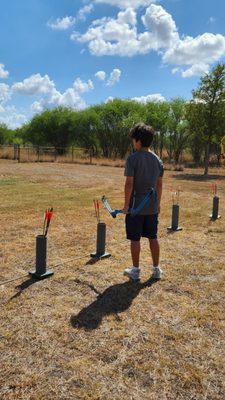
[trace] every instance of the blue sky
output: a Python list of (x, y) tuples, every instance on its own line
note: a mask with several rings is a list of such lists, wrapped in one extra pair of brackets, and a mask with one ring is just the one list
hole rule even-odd
[(113, 97), (133, 98), (143, 102), (151, 100), (159, 101), (179, 96), (190, 99), (192, 89), (196, 87), (200, 77), (219, 61), (224, 61), (225, 51), (225, 0), (157, 0), (31, 0), (1, 0), (0, 27), (0, 122), (4, 122), (13, 127), (19, 126), (31, 118), (34, 114), (43, 110), (61, 105), (82, 109), (92, 104), (104, 102)]

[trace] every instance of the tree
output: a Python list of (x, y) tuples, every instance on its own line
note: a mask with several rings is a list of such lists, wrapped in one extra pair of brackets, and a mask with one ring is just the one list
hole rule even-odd
[(211, 72), (205, 75), (201, 78), (200, 83), (198, 89), (193, 91), (193, 101), (202, 103), (203, 105), (200, 110), (202, 115), (198, 117), (204, 121), (204, 132), (205, 154), (205, 162), (204, 175), (208, 175), (210, 156), (210, 148), (215, 141), (219, 142), (224, 134), (225, 128), (225, 114), (224, 110), (225, 92), (225, 64), (218, 64)]
[(26, 130), (25, 135), (25, 140), (35, 145), (43, 145), (54, 146), (59, 152), (63, 152), (63, 148), (70, 145), (71, 141), (73, 126), (73, 122), (72, 118), (74, 111), (70, 109), (60, 107), (52, 110), (46, 110), (42, 113), (38, 115), (34, 116)]
[(98, 128), (97, 135), (100, 146), (103, 152), (104, 157), (118, 157), (123, 158), (129, 150), (130, 144), (130, 140), (128, 135), (131, 128), (134, 124), (141, 121), (143, 113), (144, 107), (143, 105), (131, 100), (125, 100), (115, 99), (105, 104), (99, 105), (94, 107), (95, 110), (99, 117), (100, 124)]
[(166, 134), (168, 129), (169, 113), (170, 107), (169, 103), (165, 102), (155, 103), (157, 102), (150, 102), (145, 106), (146, 118), (146, 123), (152, 126), (156, 132), (157, 134), (156, 138), (153, 144), (154, 146), (155, 151), (159, 151), (160, 158), (164, 157), (163, 156), (163, 150), (165, 143), (164, 144)]
[(91, 149), (97, 156), (98, 150), (98, 145), (97, 134), (100, 123), (99, 116), (93, 106), (89, 108), (81, 111), (73, 113), (72, 121), (73, 121), (72, 144), (81, 146), (88, 150)]
[(202, 157), (204, 150), (204, 139), (205, 125), (205, 121), (203, 117), (204, 114), (202, 109), (205, 105), (202, 103), (197, 103), (193, 101), (186, 104), (185, 118), (189, 121), (189, 130), (190, 134), (189, 141), (188, 145), (192, 155), (195, 163), (198, 165), (202, 162)]
[(167, 123), (167, 136), (166, 145), (170, 160), (170, 162), (172, 158), (177, 165), (180, 161), (180, 157), (183, 151), (187, 147), (189, 136), (188, 122), (185, 118), (185, 108), (186, 102), (181, 98), (174, 98), (169, 104), (170, 109), (168, 118)]
[(8, 129), (7, 125), (3, 123), (0, 123), (0, 145), (6, 144), (5, 143), (7, 134), (9, 130)]

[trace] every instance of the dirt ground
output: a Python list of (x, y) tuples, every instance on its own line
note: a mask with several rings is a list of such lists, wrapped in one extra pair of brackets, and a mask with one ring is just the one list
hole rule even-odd
[[(213, 169), (209, 179), (203, 179), (201, 170), (186, 170), (182, 172), (166, 171), (159, 232), (161, 247), (161, 265), (165, 273), (161, 282), (150, 282), (151, 262), (147, 241), (143, 239), (141, 260), (142, 274), (140, 283), (130, 283), (123, 275), (123, 269), (130, 265), (129, 243), (125, 240), (124, 219), (123, 215), (114, 220), (102, 208), (101, 217), (107, 225), (107, 250), (112, 254), (111, 258), (92, 263), (89, 256), (96, 248), (96, 223), (92, 202), (105, 193), (114, 207), (119, 208), (123, 206), (123, 168), (84, 165), (44, 163), (19, 163), (0, 160), (0, 213), (1, 229), (0, 252), (0, 306), (1, 314), (0, 337), (0, 400), (7, 400), (60, 400), (79, 399), (108, 400), (157, 400), (221, 400), (225, 398), (225, 200), (225, 171)], [(51, 278), (37, 282), (27, 275), (35, 263), (35, 236), (42, 233), (43, 215), (45, 208), (54, 206), (55, 212), (48, 238), (48, 264), (55, 272)], [(180, 221), (183, 231), (171, 234), (166, 233), (171, 221), (171, 191), (180, 189)], [(219, 188), (221, 219), (213, 222), (208, 218), (212, 208), (211, 183), (217, 183)]]

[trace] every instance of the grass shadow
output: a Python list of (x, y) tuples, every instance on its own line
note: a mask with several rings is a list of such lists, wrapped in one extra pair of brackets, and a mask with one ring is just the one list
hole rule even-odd
[(86, 263), (85, 265), (88, 266), (89, 265), (93, 265), (100, 261), (101, 259), (98, 257), (91, 257)]
[[(82, 328), (88, 331), (96, 329), (101, 325), (103, 319), (106, 315), (115, 314), (116, 319), (119, 321), (120, 319), (118, 313), (122, 312), (128, 309), (131, 305), (133, 301), (139, 294), (141, 290), (147, 287), (151, 287), (157, 280), (151, 278), (145, 282), (133, 282), (129, 281), (121, 284), (117, 284), (109, 287), (103, 293), (99, 294), (96, 300), (86, 307), (85, 307), (76, 315), (71, 315), (70, 322), (72, 327), (82, 329)], [(95, 288), (95, 292), (98, 293), (98, 292)]]
[(225, 180), (225, 175), (220, 175), (216, 174), (212, 175), (207, 175), (205, 176), (201, 174), (190, 174), (186, 173), (188, 174), (174, 174), (173, 177), (174, 179), (181, 180), (194, 181), (198, 182), (202, 182), (214, 180)]
[(9, 302), (14, 299), (20, 296), (24, 290), (28, 289), (29, 287), (39, 281), (33, 277), (31, 277), (25, 281), (21, 284), (16, 286), (15, 289), (19, 290), (18, 291), (16, 294), (11, 297), (8, 301)]

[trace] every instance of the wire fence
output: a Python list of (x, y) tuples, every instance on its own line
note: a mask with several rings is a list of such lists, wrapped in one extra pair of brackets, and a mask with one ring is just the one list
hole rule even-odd
[(53, 147), (33, 146), (29, 146), (11, 145), (6, 146), (2, 145), (0, 148), (0, 159), (5, 159), (14, 160), (20, 162), (49, 162), (76, 163), (78, 162), (92, 164), (93, 162), (93, 153), (92, 149), (79, 148), (74, 146), (70, 147)]
[[(0, 159), (14, 160), (20, 163), (32, 162), (73, 163), (108, 166), (124, 167), (125, 160), (123, 159), (112, 157), (104, 157), (101, 152), (95, 153), (92, 148), (83, 148), (74, 146), (68, 147), (48, 147), (44, 146), (0, 145)], [(174, 169), (183, 171), (183, 167), (187, 167), (191, 168), (205, 165), (203, 161), (195, 162), (189, 151), (182, 153), (178, 166), (174, 162), (174, 160), (169, 158), (165, 149), (162, 158), (164, 162), (167, 166), (174, 165), (177, 167), (182, 167), (181, 169)], [(210, 160), (210, 166), (220, 167), (225, 165), (225, 156), (218, 159), (218, 156), (212, 154)]]

